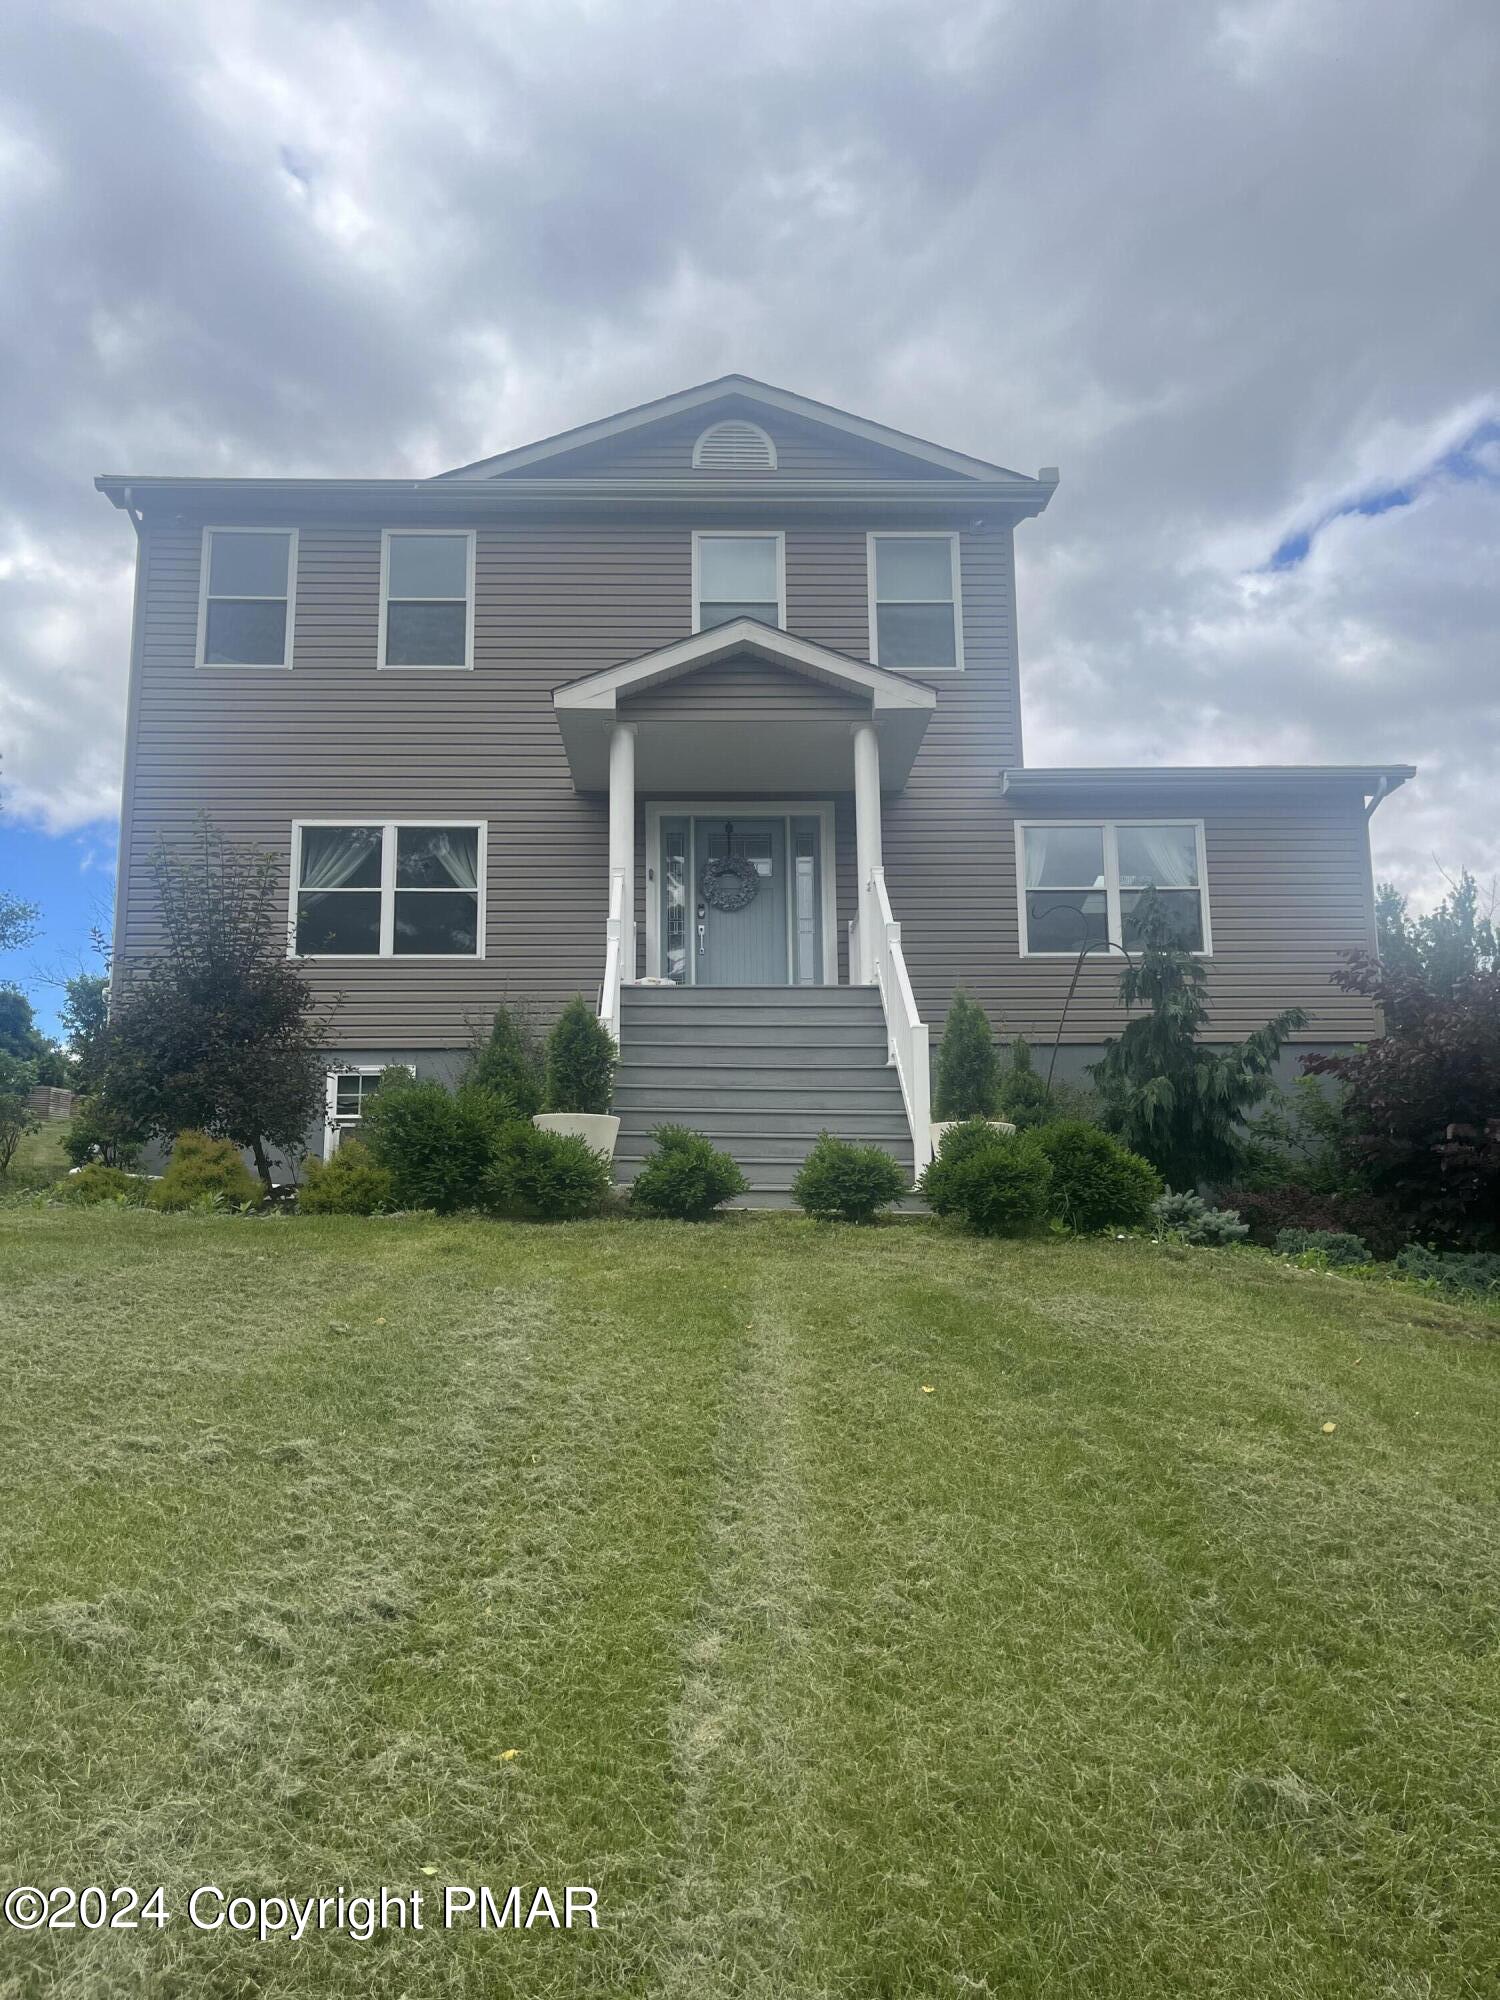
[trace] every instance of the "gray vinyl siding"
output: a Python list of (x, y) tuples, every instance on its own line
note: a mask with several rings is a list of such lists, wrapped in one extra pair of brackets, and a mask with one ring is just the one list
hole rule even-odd
[(738, 406), (730, 401), (712, 408), (692, 411), (496, 476), (519, 483), (527, 477), (680, 477), (692, 474), (692, 450), (701, 432), (722, 420), (748, 419), (768, 434), (776, 448), (776, 470), (735, 474), (748, 480), (895, 478), (910, 479), (953, 477), (930, 461), (758, 407)]
[(710, 720), (746, 724), (773, 719), (796, 720), (813, 716), (844, 715), (851, 719), (869, 712), (869, 704), (829, 686), (756, 659), (746, 658), (718, 663), (645, 690), (619, 703), (620, 716), (641, 724), (654, 720)]
[[(230, 834), (289, 858), (291, 822), (303, 817), (474, 819), (488, 824), (486, 957), (481, 961), (345, 960), (310, 967), (314, 990), (338, 1009), (334, 1038), (339, 1047), (460, 1047), (502, 997), (527, 999), (546, 1018), (573, 992), (595, 993), (603, 965), (607, 862), (607, 801), (575, 794), (550, 699), (555, 688), (686, 636), (691, 613), (691, 514), (610, 517), (478, 520), (474, 671), (375, 670), (381, 529), (403, 521), (302, 519), (300, 535), (293, 670), (194, 669), (201, 529), (175, 519), (147, 523), (121, 859), (119, 947), (126, 960), (157, 940), (145, 862), (158, 833), (182, 839), (205, 807)], [(957, 982), (971, 987), (1005, 1028), (1045, 1039), (1055, 1032), (1069, 968), (1018, 958), (1013, 820), (998, 774), (1021, 761), (1010, 529), (1001, 522), (977, 530), (958, 512), (967, 671), (932, 679), (939, 700), (905, 791), (885, 801), (884, 860), (920, 1003), (936, 1026)], [(1309, 1008), (1308, 1041), (1348, 1040), (1374, 1031), (1369, 1005), (1338, 994), (1329, 980), (1342, 951), (1371, 941), (1368, 853), (1361, 805), (1351, 790), (1310, 799), (1306, 791), (1091, 804), (1090, 811), (1206, 818), (1215, 957), (1209, 970), (1216, 1031), (1238, 1035), (1289, 1003)], [(788, 622), (794, 632), (858, 659), (869, 655), (864, 517), (821, 518), (805, 507), (785, 519)], [(629, 706), (642, 725), (705, 701), (732, 726), (748, 724), (772, 702), (784, 714), (825, 713), (848, 698), (775, 669), (739, 662), (652, 691)], [(1081, 1044), (1118, 1030), (1117, 969), (1086, 968), (1067, 1032)], [(845, 780), (820, 794), (836, 798), (840, 977), (854, 896), (853, 814)], [(643, 949), (645, 883), (637, 879)]]

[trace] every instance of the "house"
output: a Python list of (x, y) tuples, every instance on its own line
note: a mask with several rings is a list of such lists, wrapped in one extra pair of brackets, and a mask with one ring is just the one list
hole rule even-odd
[(1213, 1033), (1238, 1038), (1279, 1007), (1302, 1006), (1309, 1047), (1345, 1046), (1378, 1030), (1370, 1003), (1332, 985), (1342, 954), (1374, 942), (1367, 817), (1411, 767), (1044, 769), (1023, 761), (1012, 536), (1050, 504), (1058, 474), (1025, 475), (742, 376), (729, 376), (425, 480), (102, 477), (97, 486), (134, 521), (139, 541), (115, 948), (125, 961), (153, 942), (148, 853), (208, 809), (228, 832), (285, 858), (290, 947), (321, 994), (340, 994), (323, 1147), (335, 1146), (386, 1063), (452, 1076), (499, 1000), (527, 1002), (546, 1020), (576, 991), (592, 995), (621, 1044), (619, 1172), (628, 1178), (654, 1123), (680, 1119), (709, 1131), (742, 1161), (761, 1200), (780, 1199), (820, 1127), (886, 1144), (915, 1172), (929, 1155), (929, 1044), (958, 985), (1075, 1074), (1122, 1025), (1117, 979), (1139, 889), (1155, 882), (1208, 967)]

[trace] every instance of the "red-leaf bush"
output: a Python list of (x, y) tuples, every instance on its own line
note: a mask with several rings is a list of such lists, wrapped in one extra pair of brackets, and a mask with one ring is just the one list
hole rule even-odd
[(1477, 969), (1454, 980), (1447, 991), (1435, 991), (1421, 974), (1358, 954), (1332, 976), (1343, 989), (1375, 999), (1384, 1011), (1387, 1034), (1349, 1055), (1317, 1055), (1304, 1060), (1309, 1073), (1334, 1075), (1345, 1084), (1346, 1155), (1365, 1185), (1397, 1208), (1412, 1238), (1478, 1250), (1500, 1244), (1500, 969)]
[(1272, 1189), (1226, 1189), (1215, 1196), (1224, 1207), (1237, 1211), (1250, 1230), (1250, 1242), (1272, 1249), (1277, 1235), (1287, 1229), (1357, 1235), (1368, 1244), (1374, 1256), (1383, 1260), (1393, 1257), (1411, 1238), (1411, 1229), (1389, 1202), (1372, 1195), (1318, 1192), (1296, 1184)]

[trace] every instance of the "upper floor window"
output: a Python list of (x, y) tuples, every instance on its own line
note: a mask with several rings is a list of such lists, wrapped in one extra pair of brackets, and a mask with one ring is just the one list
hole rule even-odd
[(383, 537), (378, 659), (381, 667), (470, 668), (473, 662), (474, 531), (386, 531)]
[(693, 536), (693, 630), (704, 631), (744, 616), (774, 627), (785, 627), (784, 538), (780, 533), (740, 534), (700, 532)]
[(1202, 821), (1142, 822), (1138, 821), (1018, 823), (1021, 862), (1020, 949), (1025, 955), (1075, 955), (1085, 946), (1117, 945), (1133, 952), (1140, 940), (1132, 917), (1144, 889), (1154, 887), (1167, 911), (1178, 946), (1198, 954), (1212, 951)]
[(318, 822), (295, 825), (292, 880), (294, 885), (293, 930), (296, 956), (482, 956), (484, 825), (477, 823)]
[(294, 530), (205, 528), (203, 535), (197, 664), (201, 666), (234, 665), (285, 668), (291, 666), (297, 535)]
[(946, 533), (874, 534), (869, 536), (868, 563), (871, 661), (885, 668), (915, 671), (938, 671), (962, 668), (963, 657), (958, 535)]
[(777, 457), (774, 442), (759, 425), (745, 420), (731, 419), (712, 425), (699, 435), (694, 446), (692, 463), (695, 468), (735, 471), (776, 469)]

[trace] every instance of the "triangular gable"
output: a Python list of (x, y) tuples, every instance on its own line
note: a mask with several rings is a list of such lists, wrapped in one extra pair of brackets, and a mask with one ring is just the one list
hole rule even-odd
[(648, 434), (669, 450), (671, 471), (686, 475), (691, 459), (680, 447), (720, 414), (749, 416), (773, 433), (778, 424), (792, 451), (794, 477), (799, 458), (809, 467), (802, 477), (839, 477), (841, 471), (816, 469), (818, 440), (825, 454), (838, 443), (850, 457), (848, 476), (943, 477), (971, 480), (1026, 478), (1008, 469), (955, 451), (749, 377), (733, 374), (437, 476), (441, 479), (485, 480), (529, 473), (535, 476), (566, 476), (569, 471), (608, 474), (633, 460), (659, 470)]

